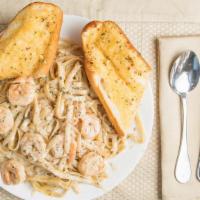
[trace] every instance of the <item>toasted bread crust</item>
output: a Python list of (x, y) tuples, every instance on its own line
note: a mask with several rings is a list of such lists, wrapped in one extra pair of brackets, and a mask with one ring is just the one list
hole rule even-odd
[[(47, 64), (43, 64), (39, 66), (38, 67), (38, 68), (35, 72), (35, 77), (38, 77), (43, 76), (47, 74), (50, 68), (53, 64), (55, 59), (58, 46), (59, 37), (62, 24), (63, 18), (63, 13), (61, 9), (57, 6), (55, 4), (49, 3), (40, 2), (36, 2), (34, 3), (40, 4), (44, 4), (54, 6), (57, 10), (57, 23), (53, 33), (52, 34), (49, 47), (48, 48), (46, 51), (45, 56), (47, 62), (45, 63)], [(32, 4), (31, 2), (30, 6)]]
[[(125, 38), (127, 46), (130, 50), (137, 53), (140, 59), (144, 64), (146, 68), (147, 71), (150, 72), (152, 68), (148, 64), (131, 43), (123, 32), (118, 26), (117, 24), (111, 21), (103, 21), (105, 22), (97, 21), (92, 21), (85, 26), (82, 32), (82, 36), (83, 48), (85, 56), (84, 64), (86, 73), (91, 85), (99, 98), (104, 107), (109, 119), (112, 123), (117, 132), (120, 136), (123, 136), (127, 134), (127, 132), (122, 125), (122, 124), (119, 119), (119, 117), (114, 114), (112, 106), (109, 100), (106, 98), (105, 91), (102, 91), (102, 87), (100, 82), (97, 81), (98, 73), (96, 69), (95, 71), (93, 64), (89, 55), (88, 54), (88, 45), (86, 41), (86, 37), (90, 37), (85, 35), (88, 32), (93, 29), (97, 29), (97, 30), (101, 29), (102, 24), (109, 23), (110, 23), (115, 26), (115, 27), (122, 37)], [(133, 122), (134, 124), (134, 118), (133, 120), (132, 118)]]
[(111, 107), (109, 107), (109, 105), (108, 100), (107, 102), (104, 96), (101, 91), (100, 92), (99, 86), (95, 81), (93, 77), (95, 76), (95, 73), (91, 71), (88, 69), (90, 65), (90, 64), (86, 59), (84, 63), (85, 67), (86, 65), (88, 66), (86, 67), (85, 68), (86, 74), (90, 83), (92, 86), (92, 87), (100, 100), (100, 101), (102, 104), (107, 114), (109, 119), (113, 125), (117, 132), (120, 136), (124, 136), (125, 134), (124, 130), (120, 127), (117, 119), (115, 115), (113, 115), (113, 113), (111, 109)]
[[(49, 40), (48, 45), (44, 50), (43, 55), (45, 62), (40, 62), (39, 57), (38, 58), (38, 62), (33, 65), (35, 66), (27, 66), (31, 69), (28, 73), (26, 68), (26, 70), (21, 69), (20, 76), (26, 76), (33, 75), (37, 77), (45, 76), (48, 72), (53, 63), (55, 58), (58, 45), (59, 36), (61, 28), (62, 23), (63, 13), (61, 9), (57, 6), (51, 3), (38, 2), (34, 2), (29, 4), (17, 13), (17, 15), (11, 20), (9, 24), (15, 21), (20, 14), (25, 11), (29, 9), (33, 9), (36, 7), (41, 5), (45, 10), (45, 6), (47, 9), (49, 8), (53, 9), (56, 20), (53, 31), (51, 32)], [(9, 72), (9, 67), (6, 68), (8, 69), (3, 69), (3, 71), (0, 70), (0, 79), (13, 78), (19, 76), (19, 74), (11, 72)], [(6, 29), (2, 32), (1, 37), (2, 37), (7, 29)], [(20, 68), (16, 65), (16, 69)], [(40, 12), (40, 11), (41, 10), (37, 11)]]

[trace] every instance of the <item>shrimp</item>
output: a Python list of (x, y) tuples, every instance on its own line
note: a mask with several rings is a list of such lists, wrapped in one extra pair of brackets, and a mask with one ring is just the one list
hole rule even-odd
[(100, 120), (93, 114), (90, 114), (86, 115), (83, 119), (82, 117), (81, 124), (81, 133), (85, 138), (89, 139), (93, 139), (100, 133), (101, 127)]
[(33, 79), (31, 78), (25, 78), (21, 77), (16, 79), (11, 83), (11, 84), (8, 90), (8, 94), (7, 95), (9, 102), (13, 105), (25, 106), (31, 103), (33, 100), (35, 96), (35, 94), (36, 86)]
[(12, 128), (14, 124), (14, 119), (12, 113), (9, 108), (8, 108), (1, 106), (0, 107), (0, 135), (4, 135), (4, 134), (9, 132)]
[(49, 151), (53, 157), (57, 158), (61, 158), (63, 156), (64, 152), (64, 135), (55, 135), (51, 140), (48, 145), (47, 147), (47, 151)]
[(1, 176), (4, 183), (8, 185), (13, 184), (13, 185), (18, 184), (26, 180), (26, 175), (24, 165), (19, 162), (19, 161), (12, 159), (13, 160), (8, 160), (4, 161), (1, 167)]
[(71, 165), (75, 159), (76, 155), (77, 147), (77, 143), (76, 142), (72, 142), (70, 146), (69, 156), (68, 157), (68, 164)]
[(33, 161), (37, 161), (43, 159), (45, 157), (46, 153), (46, 144), (42, 136), (38, 134), (34, 133), (27, 133), (22, 137), (20, 145), (22, 154), (25, 156), (26, 156)]
[(80, 173), (86, 176), (98, 176), (98, 175), (103, 173), (105, 168), (105, 164), (103, 158), (98, 154), (94, 152), (90, 152), (86, 154), (81, 158), (81, 159), (78, 164), (78, 169)]

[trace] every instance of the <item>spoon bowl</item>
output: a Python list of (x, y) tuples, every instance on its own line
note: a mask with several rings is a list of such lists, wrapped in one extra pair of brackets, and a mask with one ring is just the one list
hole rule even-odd
[(198, 58), (196, 54), (192, 51), (186, 51), (181, 54), (175, 61), (172, 66), (172, 68), (170, 74), (170, 85), (174, 92), (178, 94), (180, 96), (183, 110), (182, 132), (181, 141), (175, 169), (175, 176), (178, 182), (183, 183), (185, 183), (189, 181), (191, 176), (191, 169), (188, 152), (187, 141), (187, 97), (186, 99), (187, 94), (197, 86), (199, 80), (200, 74), (200, 66)]
[(175, 61), (172, 66), (172, 68), (170, 74), (170, 85), (175, 92), (179, 95), (184, 95), (194, 89), (198, 83), (200, 75), (200, 67), (199, 60), (196, 54), (192, 51), (185, 51), (187, 52), (183, 52)]

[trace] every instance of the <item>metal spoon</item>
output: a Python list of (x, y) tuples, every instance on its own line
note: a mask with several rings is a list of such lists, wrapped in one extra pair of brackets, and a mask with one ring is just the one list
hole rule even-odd
[(187, 93), (191, 91), (191, 90), (195, 88), (199, 80), (200, 74), (200, 66), (198, 58), (196, 54), (192, 51), (187, 51), (185, 52), (184, 52), (177, 58), (173, 64), (170, 74), (170, 85), (173, 90), (180, 96), (183, 112), (182, 129), (182, 135), (181, 142), (179, 150), (179, 154), (177, 160), (175, 170), (175, 176), (177, 180), (181, 183), (185, 183), (189, 181), (191, 176), (191, 169), (188, 152), (187, 143)]

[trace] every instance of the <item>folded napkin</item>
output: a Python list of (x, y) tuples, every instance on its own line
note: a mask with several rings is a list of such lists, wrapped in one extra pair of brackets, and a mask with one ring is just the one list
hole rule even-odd
[(161, 138), (161, 156), (162, 178), (162, 194), (163, 200), (195, 200), (200, 199), (200, 182), (196, 178), (196, 169), (200, 147), (200, 83), (193, 91), (189, 93), (188, 98), (188, 143), (190, 162), (191, 162), (192, 174), (191, 180), (187, 184), (182, 184), (176, 181), (174, 174), (175, 166), (179, 148), (181, 135), (181, 113), (180, 100), (178, 96), (172, 90), (169, 85), (169, 74), (171, 67), (172, 63), (177, 56), (183, 51), (188, 50), (192, 50), (197, 53), (200, 60), (200, 36), (185, 36), (183, 37), (162, 37), (158, 39), (159, 67), (159, 73), (160, 77), (159, 84), (159, 102), (160, 116)]

